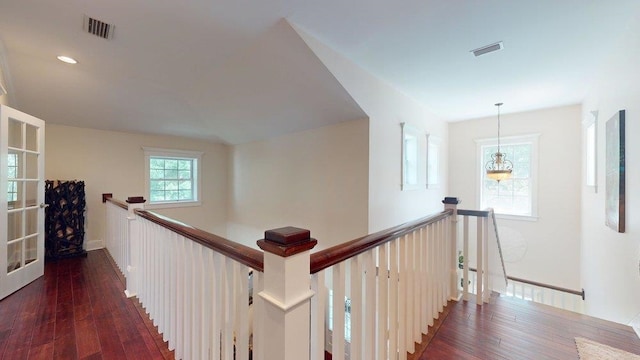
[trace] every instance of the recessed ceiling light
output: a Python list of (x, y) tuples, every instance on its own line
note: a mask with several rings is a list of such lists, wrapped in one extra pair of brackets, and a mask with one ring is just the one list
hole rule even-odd
[(67, 56), (59, 55), (61, 56), (57, 56), (57, 59), (63, 62), (70, 64), (77, 64), (77, 60), (76, 60), (73, 58)]

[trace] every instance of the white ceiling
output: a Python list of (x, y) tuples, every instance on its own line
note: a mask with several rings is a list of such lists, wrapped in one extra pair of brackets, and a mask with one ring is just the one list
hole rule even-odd
[[(581, 102), (600, 65), (610, 56), (619, 55), (616, 42), (640, 16), (639, 0), (484, 0), (411, 0), (399, 2), (384, 0), (259, 0), (108, 0), (0, 0), (0, 56), (12, 105), (52, 123), (113, 130), (181, 135), (237, 144), (367, 116), (300, 39), (289, 23), (294, 24), (420, 102), (436, 114), (453, 121), (495, 114), (494, 102), (505, 101), (504, 112), (514, 112)], [(83, 13), (116, 25), (114, 40), (104, 40), (82, 32)], [(504, 50), (476, 58), (468, 51), (498, 41), (504, 41)], [(70, 66), (55, 59), (60, 53), (76, 58), (80, 64)]]

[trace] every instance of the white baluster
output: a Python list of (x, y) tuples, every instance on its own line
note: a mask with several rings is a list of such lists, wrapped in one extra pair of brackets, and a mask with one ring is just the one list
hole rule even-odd
[(442, 310), (444, 306), (443, 301), (444, 294), (443, 289), (443, 276), (442, 272), (444, 259), (443, 252), (443, 248), (441, 226), (440, 222), (434, 223), (435, 241), (435, 251), (436, 255), (435, 262), (434, 283), (436, 294), (436, 299), (435, 297), (436, 305), (435, 312), (439, 314)]
[(489, 249), (488, 243), (489, 235), (488, 231), (489, 229), (489, 221), (488, 217), (482, 217), (483, 225), (483, 232), (484, 230), (483, 239), (483, 249), (484, 247), (483, 256), (483, 274), (484, 278), (483, 280), (484, 286), (483, 301), (488, 304), (491, 294), (491, 286), (489, 274), (489, 259), (488, 261)]
[[(389, 249), (389, 270), (389, 342), (389, 359), (396, 359), (398, 352), (398, 274), (398, 246), (399, 240), (395, 239), (390, 242)], [(352, 357), (352, 359), (360, 359), (358, 358)]]
[[(438, 299), (437, 280), (437, 272), (436, 270), (438, 258), (437, 249), (437, 236), (436, 227), (433, 223), (428, 226), (429, 240), (428, 248), (429, 250), (429, 280), (430, 302), (430, 311), (432, 319), (437, 319), (439, 317), (438, 308), (438, 304), (437, 297)], [(430, 321), (430, 325), (433, 325), (433, 321)]]
[(420, 251), (419, 255), (420, 263), (420, 281), (421, 293), (420, 310), (421, 314), (420, 329), (421, 333), (427, 334), (429, 321), (429, 312), (428, 308), (429, 304), (428, 296), (427, 263), (428, 265), (427, 246), (427, 228), (423, 226), (420, 230)]
[(399, 266), (398, 295), (398, 319), (399, 324), (398, 331), (398, 352), (399, 360), (406, 360), (407, 356), (407, 333), (406, 329), (407, 303), (407, 284), (408, 280), (407, 275), (407, 237), (406, 235), (396, 240), (399, 244)]
[(177, 283), (179, 269), (178, 271), (178, 237), (176, 233), (171, 233), (169, 240), (170, 246), (169, 259), (169, 270), (170, 274), (168, 287), (170, 292), (169, 299), (170, 306), (168, 334), (169, 342), (169, 349), (175, 349), (178, 335), (177, 330), (178, 304), (178, 287)]
[(162, 260), (162, 269), (163, 277), (162, 275), (163, 291), (164, 316), (163, 323), (164, 321), (163, 341), (169, 341), (172, 329), (171, 326), (171, 314), (172, 310), (171, 305), (171, 295), (172, 291), (171, 286), (171, 279), (172, 275), (171, 266), (171, 260), (173, 246), (172, 239), (172, 234), (169, 235), (164, 241)]
[(192, 252), (193, 258), (191, 263), (192, 271), (192, 297), (190, 302), (192, 306), (191, 311), (191, 343), (192, 349), (191, 353), (193, 358), (201, 358), (202, 350), (202, 337), (203, 295), (204, 288), (203, 279), (202, 245), (192, 242)]
[(211, 337), (213, 359), (221, 359), (223, 354), (222, 347), (222, 334), (225, 321), (225, 310), (224, 301), (226, 297), (227, 289), (225, 282), (226, 277), (225, 270), (224, 256), (218, 253), (214, 253), (213, 263), (214, 265), (214, 281), (215, 289), (213, 306), (212, 321), (213, 327)]
[[(264, 319), (265, 307), (264, 300), (258, 294), (264, 290), (264, 273), (254, 270), (253, 289), (254, 322), (253, 329), (253, 354), (252, 359), (257, 360), (265, 360), (264, 342), (267, 337), (264, 327)], [(322, 321), (320, 326), (324, 327), (324, 322)], [(316, 292), (316, 297), (319, 295)]]
[(198, 334), (201, 340), (200, 352), (197, 358), (204, 359), (211, 359), (211, 343), (212, 311), (213, 309), (212, 302), (214, 298), (213, 292), (218, 290), (213, 285), (213, 250), (203, 247), (201, 257), (201, 265), (200, 272), (202, 273), (198, 285), (202, 289), (201, 293), (200, 304), (201, 328)]
[(376, 279), (376, 265), (373, 258), (373, 250), (370, 250), (365, 253), (364, 259), (365, 269), (365, 283), (366, 299), (364, 325), (364, 359), (374, 359), (376, 350), (375, 347), (375, 340), (376, 304), (376, 290), (375, 285)]
[(183, 310), (184, 324), (183, 328), (184, 334), (184, 346), (183, 353), (184, 359), (193, 359), (193, 338), (195, 334), (193, 334), (193, 319), (192, 315), (193, 311), (194, 291), (194, 282), (193, 263), (194, 259), (193, 252), (193, 242), (188, 239), (185, 239), (185, 261), (184, 265), (185, 269), (185, 275), (183, 279), (184, 285), (184, 297)]
[(177, 306), (176, 311), (177, 329), (176, 327), (177, 337), (176, 356), (180, 350), (180, 357), (185, 358), (186, 354), (185, 349), (188, 345), (190, 340), (188, 336), (188, 324), (186, 313), (189, 299), (187, 295), (188, 287), (189, 270), (188, 269), (189, 260), (187, 259), (188, 253), (188, 247), (190, 240), (178, 234), (177, 239), (176, 270), (177, 270), (176, 283), (176, 289), (177, 293), (176, 302)]
[(377, 323), (376, 330), (377, 328), (376, 340), (378, 347), (377, 351), (378, 359), (388, 359), (387, 351), (388, 341), (387, 337), (388, 323), (388, 312), (387, 308), (388, 304), (388, 276), (389, 270), (387, 250), (388, 243), (377, 246), (378, 254), (378, 269), (379, 269), (377, 278), (378, 288), (378, 300)]
[(233, 355), (233, 336), (235, 317), (235, 301), (233, 286), (235, 279), (235, 273), (233, 267), (234, 263), (230, 258), (225, 258), (225, 262), (224, 265), (226, 269), (226, 283), (227, 293), (224, 302), (224, 314), (226, 318), (224, 323), (223, 338), (223, 351), (225, 359), (232, 359)]
[(469, 291), (468, 287), (469, 283), (469, 217), (464, 215), (463, 222), (463, 277), (463, 297), (466, 302), (469, 298)]
[(406, 289), (407, 293), (405, 322), (406, 346), (408, 353), (415, 353), (415, 346), (413, 332), (413, 323), (415, 319), (414, 310), (414, 303), (415, 299), (414, 294), (414, 259), (415, 247), (414, 234), (410, 233), (406, 235), (406, 257), (407, 262), (406, 267)]
[(237, 359), (249, 359), (249, 328), (248, 307), (249, 291), (248, 280), (249, 268), (236, 262), (239, 272), (237, 276), (236, 287), (237, 285), (239, 291), (236, 302), (237, 310), (237, 334), (236, 349)]
[(325, 316), (326, 302), (325, 279), (325, 269), (311, 276), (311, 288), (315, 295), (311, 300), (311, 360), (323, 360), (325, 351)]
[(483, 302), (483, 275), (485, 271), (483, 261), (483, 245), (484, 243), (482, 239), (483, 231), (482, 226), (483, 224), (480, 218), (476, 218), (477, 224), (477, 261), (476, 284), (476, 303), (481, 306)]
[(351, 280), (351, 286), (350, 290), (351, 296), (351, 302), (350, 317), (351, 323), (350, 327), (351, 331), (350, 336), (351, 341), (350, 348), (350, 360), (362, 359), (363, 340), (362, 333), (364, 330), (362, 325), (363, 317), (364, 302), (362, 291), (362, 280), (363, 276), (362, 261), (362, 255), (357, 255), (359, 256), (352, 257), (349, 261)]
[(421, 325), (422, 313), (422, 304), (421, 297), (422, 293), (421, 282), (421, 262), (420, 255), (421, 241), (420, 232), (419, 229), (412, 232), (413, 238), (413, 249), (412, 253), (413, 261), (413, 289), (414, 293), (413, 308), (413, 325), (412, 332), (413, 334), (414, 348), (416, 343), (420, 343), (422, 339)]
[(344, 285), (345, 281), (345, 269), (344, 262), (340, 262), (332, 267), (333, 291), (333, 302), (332, 306), (333, 312), (332, 355), (332, 359), (339, 360), (345, 360), (345, 289)]
[(150, 285), (150, 292), (151, 300), (149, 303), (149, 317), (153, 320), (153, 324), (157, 326), (157, 316), (159, 299), (157, 278), (158, 274), (158, 239), (163, 237), (167, 230), (154, 224), (154, 227), (159, 236), (153, 238), (152, 242), (150, 244), (150, 255), (149, 259), (150, 265), (150, 271), (147, 280)]

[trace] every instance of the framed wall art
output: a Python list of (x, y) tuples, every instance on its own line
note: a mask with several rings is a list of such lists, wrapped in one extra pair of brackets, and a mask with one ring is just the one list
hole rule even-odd
[(605, 162), (606, 184), (605, 209), (606, 215), (605, 219), (606, 225), (618, 232), (625, 233), (625, 110), (620, 110), (611, 118), (606, 123), (606, 157)]

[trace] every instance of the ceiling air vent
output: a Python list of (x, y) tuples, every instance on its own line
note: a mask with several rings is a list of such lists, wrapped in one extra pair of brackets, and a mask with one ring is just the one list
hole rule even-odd
[(470, 51), (477, 57), (485, 54), (503, 49), (503, 42), (501, 41), (496, 43), (495, 43), (481, 47)]
[(83, 25), (83, 30), (93, 35), (109, 40), (113, 38), (115, 26), (96, 19), (90, 17), (84, 14)]

